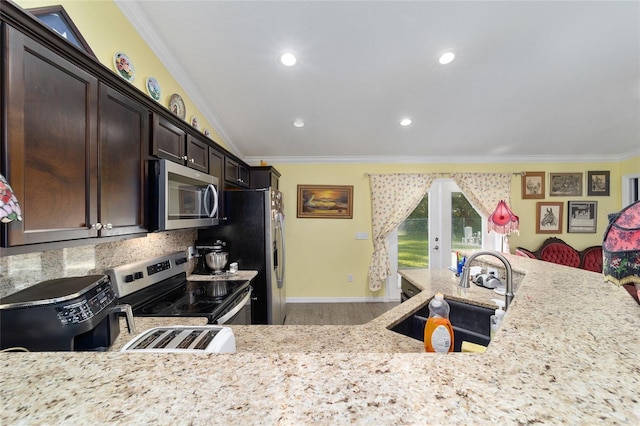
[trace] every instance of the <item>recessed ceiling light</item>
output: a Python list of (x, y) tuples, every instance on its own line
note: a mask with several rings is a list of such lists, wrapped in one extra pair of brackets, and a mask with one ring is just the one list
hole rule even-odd
[(412, 120), (408, 118), (407, 118), (400, 120), (400, 125), (403, 126), (410, 126), (408, 125), (412, 124)]
[(452, 62), (455, 57), (455, 54), (452, 52), (447, 52), (443, 54), (442, 54), (439, 59), (439, 63), (444, 65), (449, 63)]
[(305, 122), (299, 118), (292, 123), (294, 127), (299, 128), (303, 127), (305, 126)]
[(296, 57), (291, 53), (286, 53), (282, 55), (280, 59), (282, 63), (286, 66), (294, 66), (297, 60)]

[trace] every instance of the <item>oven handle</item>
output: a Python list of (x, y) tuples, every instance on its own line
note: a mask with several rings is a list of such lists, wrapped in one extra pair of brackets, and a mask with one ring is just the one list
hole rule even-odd
[(238, 304), (232, 309), (224, 315), (216, 320), (216, 323), (219, 325), (225, 324), (227, 322), (237, 314), (240, 310), (244, 308), (244, 307), (250, 299), (252, 291), (250, 286), (246, 294)]

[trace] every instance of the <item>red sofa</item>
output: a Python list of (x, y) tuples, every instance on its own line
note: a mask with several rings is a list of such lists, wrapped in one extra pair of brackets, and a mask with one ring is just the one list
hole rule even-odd
[(554, 263), (583, 269), (601, 273), (603, 266), (603, 261), (602, 246), (592, 246), (580, 251), (577, 250), (559, 238), (551, 237), (544, 241), (542, 245), (534, 252), (522, 247), (517, 247), (515, 251), (516, 255), (527, 257)]

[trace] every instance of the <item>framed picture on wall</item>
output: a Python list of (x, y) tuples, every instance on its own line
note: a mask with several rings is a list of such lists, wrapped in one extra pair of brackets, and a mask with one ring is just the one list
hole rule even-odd
[(568, 233), (595, 233), (597, 229), (597, 201), (568, 201)]
[(587, 171), (588, 176), (587, 180), (588, 190), (587, 192), (589, 196), (610, 196), (610, 171)]
[(545, 172), (524, 172), (521, 177), (521, 189), (522, 199), (545, 199)]
[(95, 59), (97, 58), (65, 10), (60, 4), (55, 6), (51, 6), (27, 9), (27, 11), (35, 16), (48, 27), (53, 31)]
[(549, 182), (550, 190), (549, 196), (582, 196), (583, 192), (583, 173), (550, 173), (550, 178)]
[(353, 214), (353, 185), (348, 185), (339, 186), (337, 185), (297, 185), (297, 218), (332, 218), (351, 219)]
[(536, 234), (555, 234), (562, 233), (563, 203), (561, 202), (536, 202)]

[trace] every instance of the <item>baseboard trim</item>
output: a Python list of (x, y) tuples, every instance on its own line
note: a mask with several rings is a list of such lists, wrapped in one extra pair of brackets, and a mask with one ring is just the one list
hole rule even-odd
[(388, 302), (398, 302), (400, 301), (399, 297), (397, 300), (385, 300), (385, 298), (379, 297), (347, 297), (343, 298), (339, 297), (286, 297), (286, 303), (355, 303), (366, 303), (377, 302), (381, 303)]

